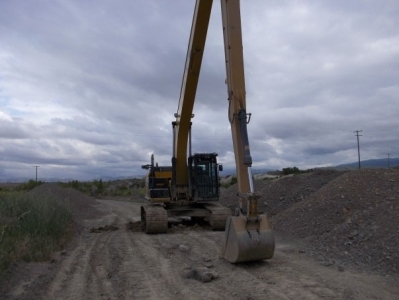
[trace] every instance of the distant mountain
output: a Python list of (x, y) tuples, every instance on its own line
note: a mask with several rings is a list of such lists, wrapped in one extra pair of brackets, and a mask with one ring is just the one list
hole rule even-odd
[(93, 180), (98, 180), (107, 181), (124, 180), (134, 179), (136, 178), (140, 179), (145, 177), (145, 174), (141, 174), (143, 175), (139, 175), (123, 176), (119, 176), (115, 177), (109, 176), (102, 176), (93, 178)]
[[(373, 159), (361, 161), (361, 168), (388, 168), (388, 158), (384, 158), (380, 159)], [(95, 177), (91, 180), (78, 180), (81, 181), (89, 181), (102, 179), (102, 181), (106, 181), (123, 180), (137, 178), (142, 178), (146, 175), (140, 174), (141, 175), (121, 176), (99, 176)], [(34, 178), (0, 178), (0, 183), (24, 183), (30, 180), (34, 180)], [(335, 169), (344, 170), (358, 169), (358, 162), (352, 162), (354, 163), (343, 164), (331, 167)], [(55, 177), (51, 178), (38, 178), (38, 180), (46, 182), (66, 182), (76, 180), (72, 178), (58, 178)], [(236, 169), (230, 168), (226, 168), (219, 174), (222, 176), (227, 176), (236, 174)], [(252, 171), (253, 174), (265, 174), (270, 171), (274, 171), (276, 170), (257, 168), (253, 168)], [(399, 158), (390, 158), (389, 163), (390, 167), (399, 167)]]
[[(388, 158), (385, 158), (381, 159), (373, 159), (361, 161), (361, 168), (388, 168)], [(332, 168), (341, 169), (358, 169), (358, 162), (353, 162), (355, 163), (343, 164), (334, 167)], [(391, 168), (397, 166), (399, 166), (399, 158), (390, 158), (389, 161), (389, 165)]]
[[(236, 169), (234, 168), (224, 168), (223, 171), (219, 172), (220, 176), (226, 176), (235, 175), (236, 173)], [(265, 174), (269, 172), (270, 171), (276, 171), (273, 169), (274, 170), (270, 169), (252, 168), (252, 174)]]

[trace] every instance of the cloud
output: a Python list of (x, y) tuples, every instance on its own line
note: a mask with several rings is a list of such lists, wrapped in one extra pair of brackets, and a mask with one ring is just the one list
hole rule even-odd
[[(95, 177), (143, 174), (140, 165), (148, 163), (151, 152), (161, 164), (169, 164), (172, 153), (172, 121), (177, 108), (191, 24), (194, 1), (101, 1), (74, 1), (32, 2), (5, 0), (0, 11), (0, 146), (1, 179), (25, 176), (32, 173), (32, 165), (39, 165), (42, 176), (87, 179)], [(296, 165), (305, 168), (357, 161), (357, 144), (353, 131), (362, 129), (361, 150), (363, 159), (385, 157), (388, 152), (394, 158), (399, 134), (398, 107), (399, 49), (398, 18), (399, 4), (395, 2), (328, 1), (318, 2), (304, 0), (293, 2), (256, 0), (249, 2), (241, 1), (241, 9), (248, 112), (253, 114), (248, 127), (254, 167), (274, 169)], [(193, 129), (193, 152), (217, 152), (225, 168), (234, 168), (234, 156), (227, 112), (228, 105), (222, 31), (219, 1), (214, 1), (194, 110)]]

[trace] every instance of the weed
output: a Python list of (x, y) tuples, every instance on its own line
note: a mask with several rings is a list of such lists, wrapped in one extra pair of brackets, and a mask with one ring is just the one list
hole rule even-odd
[(49, 259), (50, 255), (53, 251), (59, 250), (68, 240), (71, 235), (70, 227), (72, 216), (69, 210), (62, 202), (55, 199), (44, 196), (33, 196), (26, 193), (18, 193), (14, 194), (0, 195), (0, 270), (4, 270), (13, 262), (21, 259), (27, 261), (40, 261)]
[(58, 183), (63, 187), (71, 187), (77, 190), (90, 196), (137, 196), (144, 197), (144, 180), (140, 179), (136, 179), (121, 181), (119, 180), (111, 182), (103, 182), (101, 178), (100, 180), (95, 180), (91, 182), (80, 182), (76, 180), (71, 181), (67, 183)]
[(31, 190), (37, 186), (38, 186), (44, 183), (45, 182), (40, 181), (30, 180), (26, 183), (24, 183), (15, 188), (17, 189), (16, 190), (24, 191), (27, 190)]

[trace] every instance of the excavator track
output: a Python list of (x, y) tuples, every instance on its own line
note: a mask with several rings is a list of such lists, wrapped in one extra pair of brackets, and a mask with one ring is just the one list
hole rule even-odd
[(214, 231), (221, 231), (225, 230), (225, 226), (227, 218), (232, 215), (231, 211), (229, 208), (225, 207), (218, 203), (208, 203), (210, 204), (206, 204), (203, 206), (211, 212), (211, 214), (209, 219), (209, 223)]
[(167, 212), (162, 206), (158, 205), (145, 205), (141, 207), (141, 226), (144, 231), (148, 234), (166, 233), (168, 228), (168, 217)]

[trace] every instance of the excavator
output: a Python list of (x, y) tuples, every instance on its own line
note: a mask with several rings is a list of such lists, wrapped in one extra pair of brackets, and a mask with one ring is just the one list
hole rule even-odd
[(236, 166), (238, 206), (233, 213), (218, 202), (220, 189), (219, 173), (223, 168), (217, 161), (217, 153), (198, 153), (192, 154), (191, 133), (193, 110), (213, 0), (196, 0), (178, 107), (172, 126), (173, 130), (173, 154), (170, 166), (159, 166), (151, 155), (151, 164), (143, 165), (142, 168), (148, 170), (146, 177), (146, 197), (148, 204), (141, 206), (141, 220), (143, 230), (147, 233), (166, 233), (170, 219), (177, 218), (203, 219), (208, 221), (213, 230), (225, 230), (220, 257), (231, 263), (236, 263), (263, 260), (273, 258), (275, 245), (274, 237), (266, 215), (258, 212), (259, 193), (255, 193), (251, 169), (252, 163), (247, 128), (251, 115), (246, 110), (246, 99), (241, 25), (240, 4), (239, 0), (221, 0), (221, 4), (228, 97), (228, 117), (231, 127)]

